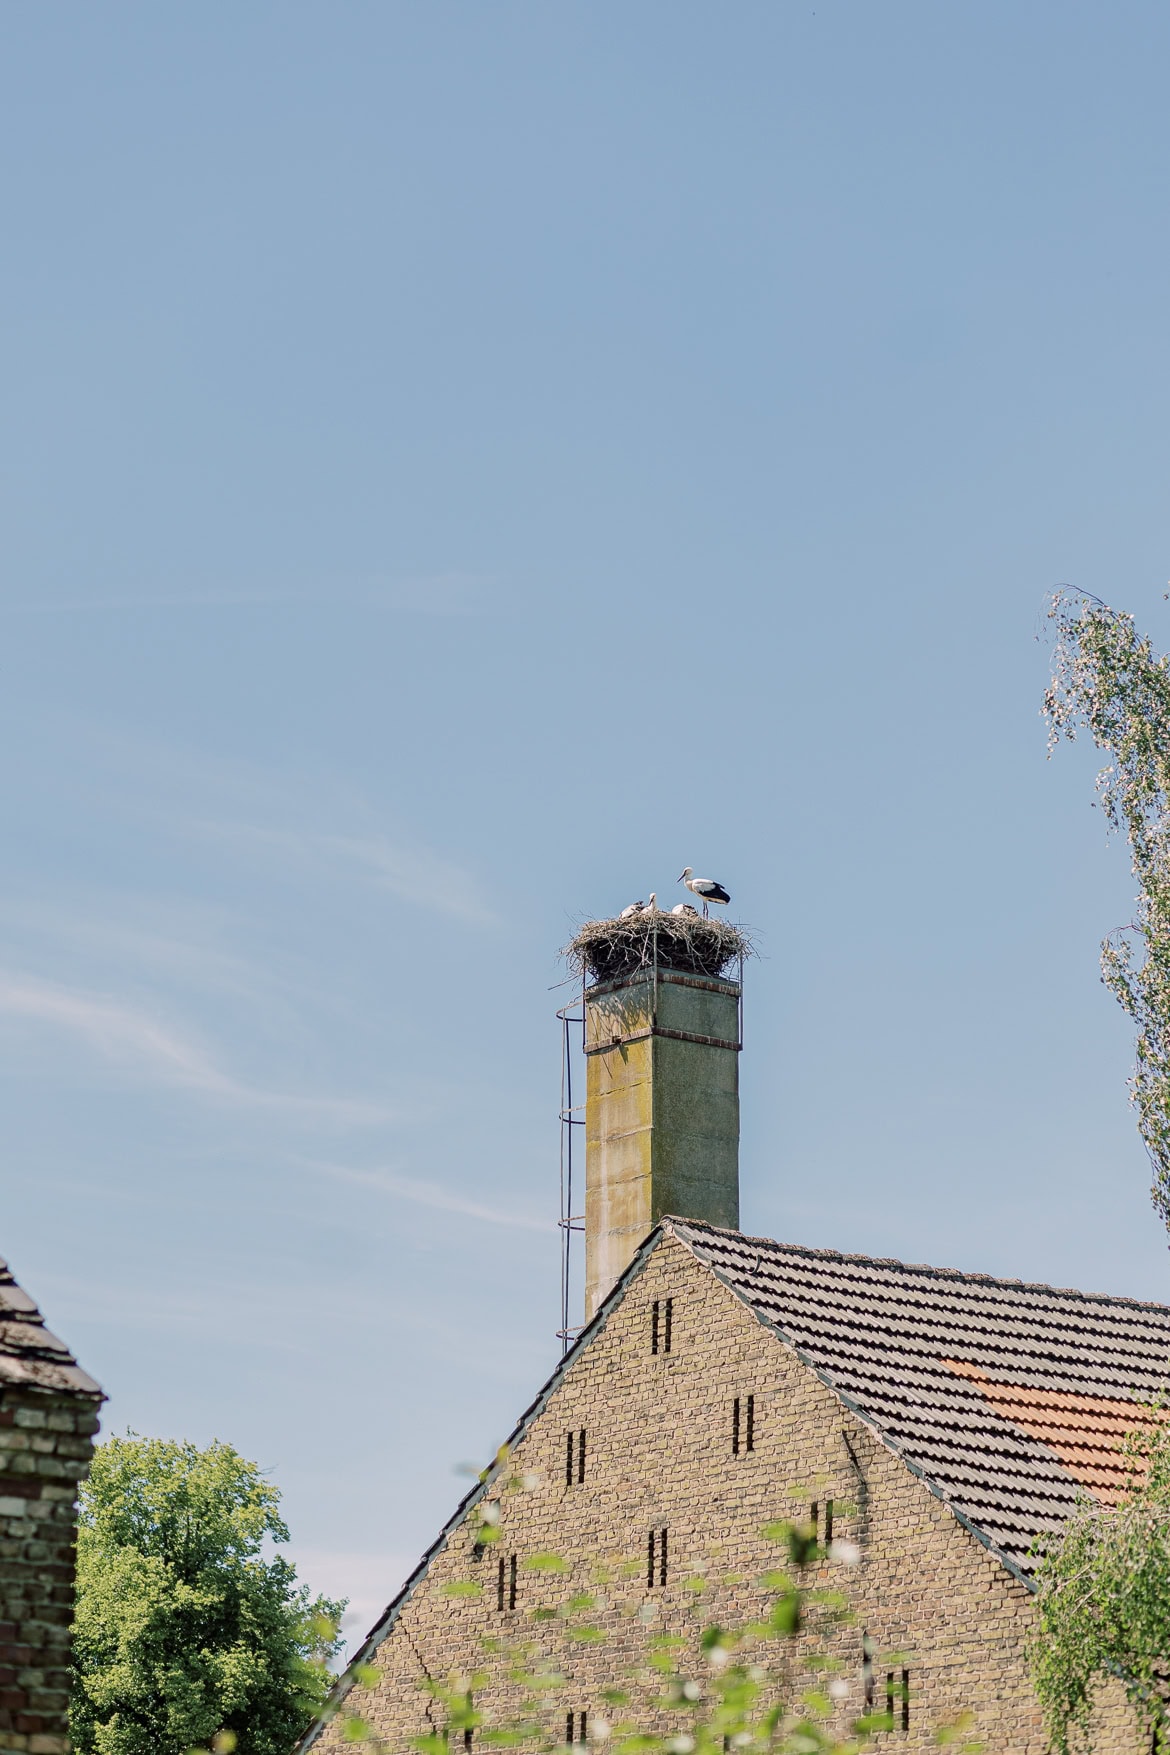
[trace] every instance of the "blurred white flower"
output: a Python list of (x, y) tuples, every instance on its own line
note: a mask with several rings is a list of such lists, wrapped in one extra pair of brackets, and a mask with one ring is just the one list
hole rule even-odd
[(832, 1562), (849, 1566), (855, 1566), (859, 1564), (861, 1559), (861, 1550), (856, 1543), (846, 1540), (834, 1540), (830, 1546), (829, 1551), (829, 1558)]
[(695, 1739), (684, 1733), (671, 1739), (666, 1746), (672, 1755), (691, 1755), (695, 1748)]
[(730, 1654), (727, 1649), (721, 1646), (714, 1646), (707, 1654), (707, 1661), (714, 1670), (722, 1670), (730, 1661)]
[(590, 1740), (596, 1742), (604, 1742), (609, 1739), (611, 1729), (609, 1721), (600, 1715), (592, 1714), (588, 1722), (588, 1732)]
[(689, 1680), (682, 1685), (682, 1690), (683, 1697), (689, 1701), (696, 1701), (700, 1696), (701, 1691), (697, 1682)]
[(541, 1477), (535, 1473), (528, 1472), (522, 1475), (520, 1483), (523, 1491), (534, 1491), (541, 1483)]
[(831, 1698), (836, 1701), (841, 1701), (848, 1697), (849, 1691), (849, 1684), (842, 1677), (835, 1677), (829, 1682), (828, 1691)]

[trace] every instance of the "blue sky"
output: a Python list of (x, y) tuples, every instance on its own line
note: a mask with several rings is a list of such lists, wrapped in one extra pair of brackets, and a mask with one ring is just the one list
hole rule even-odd
[(143, 6), (100, 7), (9, 7), (0, 19), (3, 393), (0, 765), (7, 829), (0, 913), (3, 1253), (109, 1392), (109, 1428), (234, 1442), (279, 1481), (305, 1577), (350, 1596), (362, 1631), (463, 1490), (456, 1465), (485, 1459), (555, 1360), (559, 949), (578, 920), (672, 885), (684, 863), (723, 879), (760, 945), (747, 996), (742, 1167), (744, 1228), (787, 1239), (1166, 1300), (1168, 1261), (1125, 1091), (1131, 1036), (1096, 976), (1097, 941), (1130, 914), (1128, 862), (1092, 808), (1092, 751), (1045, 756), (1043, 598), (1065, 580), (1127, 606), (1168, 644), (1168, 13), (1156, 4), (608, 4)]

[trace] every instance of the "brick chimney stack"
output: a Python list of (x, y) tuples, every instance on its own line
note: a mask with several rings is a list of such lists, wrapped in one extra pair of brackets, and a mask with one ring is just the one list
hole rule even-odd
[(79, 1366), (67, 1347), (46, 1328), (37, 1306), (0, 1259), (0, 1520), (3, 1536), (0, 1555), (0, 1755), (67, 1755), (71, 1625), (74, 1617), (74, 1570), (78, 1485), (88, 1471), (103, 1393)]
[(585, 991), (586, 1113), (586, 1321), (591, 1318), (656, 1222), (666, 1213), (738, 1229), (740, 986), (734, 981), (659, 967), (596, 983)]

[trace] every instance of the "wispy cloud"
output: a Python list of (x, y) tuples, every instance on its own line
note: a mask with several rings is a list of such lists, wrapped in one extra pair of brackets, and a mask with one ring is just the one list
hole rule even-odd
[[(96, 796), (142, 829), (220, 845), (237, 857), (249, 857), (279, 870), (334, 880), (343, 876), (379, 888), (408, 904), (481, 926), (500, 924), (500, 916), (485, 902), (482, 883), (456, 858), (432, 848), (376, 804), (342, 771), (308, 774), (210, 756), (204, 752), (125, 736), (98, 722), (78, 720), (69, 725), (85, 761), (99, 757), (100, 788), (113, 773), (117, 786)], [(92, 804), (96, 783), (87, 777), (85, 798)]]
[(486, 906), (475, 880), (459, 865), (417, 845), (397, 845), (383, 835), (363, 836), (269, 827), (229, 820), (204, 820), (188, 823), (188, 831), (200, 837), (275, 855), (303, 866), (347, 866), (360, 877), (414, 907), (426, 909), (480, 925), (495, 923), (499, 918)]
[(476, 615), (498, 608), (501, 600), (490, 579), (476, 574), (450, 571), (395, 579), (375, 577), (260, 587), (213, 587), (175, 591), (134, 589), (87, 595), (0, 602), (0, 612), (21, 615), (112, 613), (129, 611), (245, 609), (255, 607), (353, 607), (446, 617)]
[(81, 886), (51, 899), (0, 895), (0, 927), (28, 942), (36, 941), (55, 952), (68, 944), (75, 965), (79, 954), (88, 964), (143, 971), (149, 978), (178, 979), (194, 987), (252, 997), (271, 988), (271, 977), (239, 954), (224, 949), (220, 941), (229, 929), (228, 918), (204, 907), (180, 905), (139, 892), (111, 899)]
[(368, 1188), (424, 1206), (460, 1215), (481, 1222), (529, 1231), (548, 1232), (555, 1229), (555, 1222), (492, 1207), (468, 1199), (437, 1184), (402, 1175), (386, 1169), (366, 1170), (329, 1163), (314, 1163), (313, 1168), (332, 1178)]
[(388, 1120), (391, 1113), (385, 1107), (354, 1099), (282, 1093), (248, 1084), (227, 1073), (201, 1045), (164, 1024), (147, 1011), (113, 996), (70, 988), (27, 975), (0, 971), (0, 1015), (52, 1029), (82, 1042), (99, 1057), (146, 1080), (186, 1089), (204, 1097), (340, 1122), (365, 1123)]

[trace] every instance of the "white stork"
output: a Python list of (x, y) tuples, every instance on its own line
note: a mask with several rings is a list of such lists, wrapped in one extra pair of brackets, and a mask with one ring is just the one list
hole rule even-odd
[(673, 916), (699, 918), (698, 910), (691, 904), (683, 902), (674, 906), (670, 911)]
[(730, 895), (722, 884), (712, 879), (692, 877), (692, 868), (688, 866), (683, 870), (678, 881), (684, 883), (688, 889), (703, 902), (703, 918), (709, 918), (709, 904), (727, 905), (730, 901)]
[(659, 912), (657, 903), (656, 892), (651, 892), (647, 903), (645, 907), (644, 912), (648, 914), (653, 914)]
[(642, 913), (645, 909), (645, 902), (641, 899), (625, 907), (620, 913), (618, 917), (621, 921), (632, 918)]

